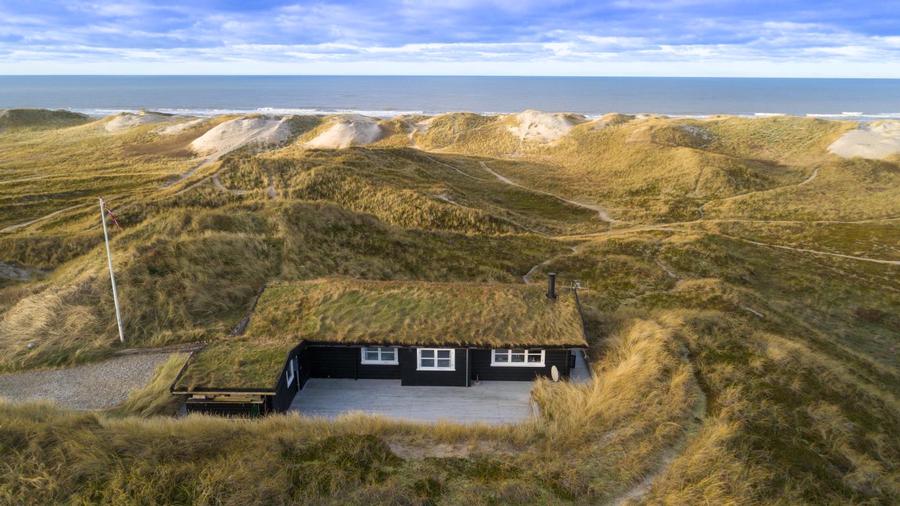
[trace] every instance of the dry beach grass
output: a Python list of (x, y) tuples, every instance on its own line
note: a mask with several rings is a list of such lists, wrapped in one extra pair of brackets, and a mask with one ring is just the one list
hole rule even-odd
[[(268, 152), (249, 145), (167, 188), (161, 186), (197, 163), (170, 143), (153, 154), (136, 148), (165, 142), (152, 124), (108, 135), (99, 124), (14, 128), (0, 131), (0, 207), (4, 227), (36, 220), (60, 209), (83, 205), (0, 235), (0, 261), (40, 275), (0, 281), (0, 369), (10, 372), (95, 361), (118, 350), (93, 198), (112, 195), (121, 222), (112, 239), (130, 347), (206, 341), (227, 351), (229, 330), (247, 313), (260, 287), (276, 282), (297, 283), (334, 276), (367, 280), (514, 284), (558, 271), (561, 285), (580, 280), (594, 379), (585, 385), (539, 381), (532, 392), (542, 411), (534, 422), (510, 427), (411, 424), (356, 415), (332, 422), (285, 415), (253, 420), (158, 416), (172, 411), (163, 388), (180, 365), (166, 362), (152, 383), (113, 413), (77, 413), (46, 405), (0, 403), (0, 502), (18, 504), (79, 503), (314, 504), (626, 504), (892, 504), (900, 501), (900, 365), (898, 361), (900, 266), (871, 260), (897, 260), (900, 177), (897, 160), (843, 159), (827, 148), (854, 125), (804, 118), (715, 118), (703, 120), (624, 116), (577, 124), (551, 144), (518, 138), (509, 131), (511, 118), (453, 114), (382, 123), (389, 135), (372, 145), (339, 150), (309, 149), (302, 144), (320, 128), (319, 119), (303, 120), (307, 132)], [(603, 208), (616, 220), (611, 224), (552, 195)], [(186, 146), (214, 122), (175, 136)], [(481, 164), (520, 185), (504, 184)], [(227, 191), (214, 186), (213, 172)]]

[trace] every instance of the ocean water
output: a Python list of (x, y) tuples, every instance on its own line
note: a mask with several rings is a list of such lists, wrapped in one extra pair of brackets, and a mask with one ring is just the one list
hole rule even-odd
[(501, 113), (530, 109), (577, 112), (592, 116), (611, 112), (701, 116), (718, 114), (755, 115), (783, 114), (854, 119), (900, 118), (900, 80), (876, 79), (693, 78), (589, 77), (442, 77), (366, 76), (0, 76), (0, 108), (62, 108), (98, 115), (143, 109), (198, 115), (252, 112), (283, 114), (358, 112), (375, 116), (390, 116), (409, 113), (433, 114), (454, 111)]

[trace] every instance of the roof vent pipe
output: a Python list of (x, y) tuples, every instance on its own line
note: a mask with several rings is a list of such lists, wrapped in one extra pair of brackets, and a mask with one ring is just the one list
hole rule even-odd
[(557, 298), (556, 287), (556, 273), (548, 273), (548, 282), (547, 297), (552, 300)]

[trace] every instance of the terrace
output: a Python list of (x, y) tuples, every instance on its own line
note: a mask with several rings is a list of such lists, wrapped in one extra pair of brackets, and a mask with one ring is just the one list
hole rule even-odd
[(311, 378), (293, 400), (290, 409), (303, 415), (322, 417), (332, 419), (345, 414), (356, 412), (409, 421), (431, 423), (441, 421), (464, 423), (484, 423), (493, 425), (519, 423), (531, 417), (533, 412), (530, 393), (533, 383), (517, 381), (494, 381), (475, 384), (469, 388), (460, 388), (433, 386), (402, 387), (399, 380), (367, 380)]
[[(354, 412), (415, 422), (432, 423), (442, 421), (461, 423), (483, 423), (493, 425), (518, 423), (529, 419), (537, 410), (531, 400), (530, 392), (534, 382), (510, 381), (489, 381), (474, 383), (470, 388), (451, 388), (436, 386), (403, 387), (399, 380), (311, 378), (293, 400), (289, 410), (304, 415), (332, 419)], [(573, 352), (576, 358), (576, 365), (571, 374), (571, 381), (581, 383), (590, 381), (591, 376), (582, 352)]]

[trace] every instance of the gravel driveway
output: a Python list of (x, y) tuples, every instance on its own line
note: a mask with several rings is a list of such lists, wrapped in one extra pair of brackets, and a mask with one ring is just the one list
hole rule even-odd
[(64, 369), (16, 373), (0, 375), (0, 397), (13, 401), (24, 401), (47, 400), (55, 402), (62, 407), (81, 410), (104, 409), (113, 407), (125, 401), (131, 391), (147, 384), (152, 377), (157, 367), (169, 358), (170, 353), (133, 354), (114, 358), (101, 362)]

